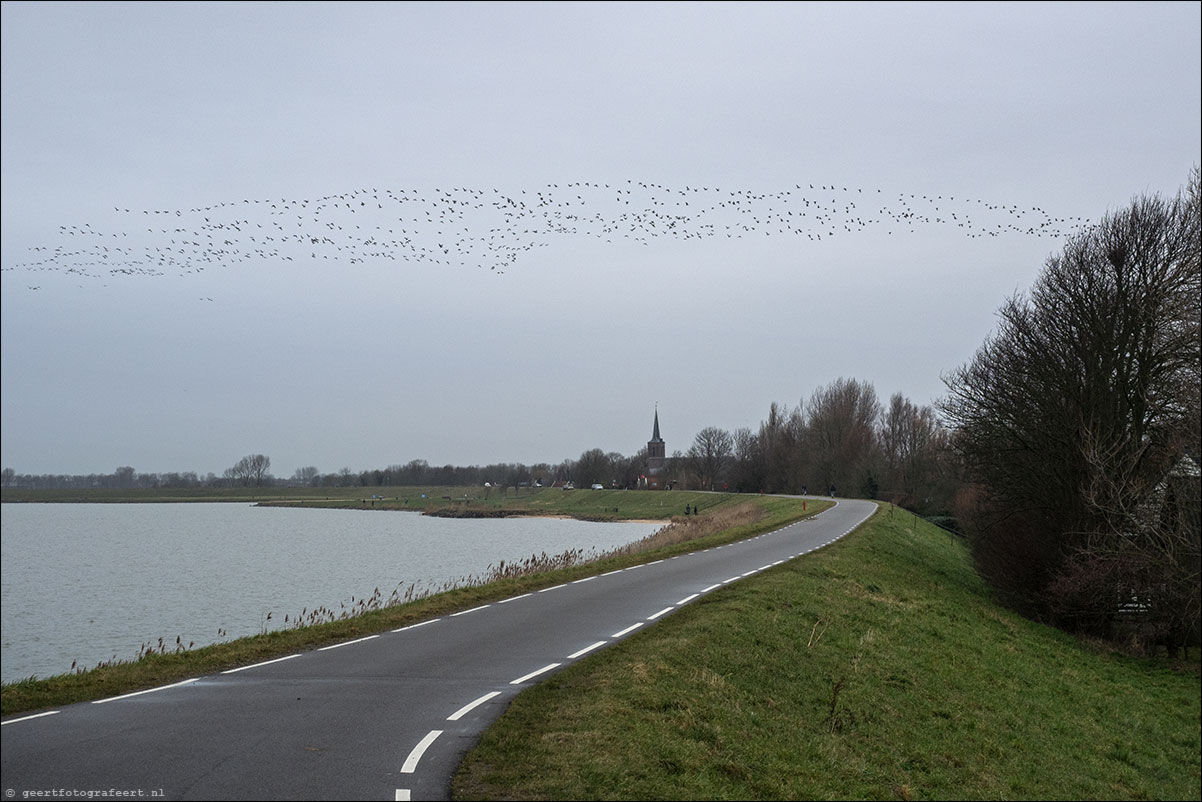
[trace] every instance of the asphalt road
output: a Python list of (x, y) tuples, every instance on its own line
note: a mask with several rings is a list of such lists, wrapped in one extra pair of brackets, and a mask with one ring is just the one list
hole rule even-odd
[(707, 593), (828, 544), (850, 532), (876, 510), (871, 502), (843, 500), (818, 516), (745, 541), (579, 580), (390, 632), (141, 692), (3, 720), (0, 780), (6, 799), (71, 798), (448, 800), (451, 779), (463, 755), (522, 689), (648, 626)]

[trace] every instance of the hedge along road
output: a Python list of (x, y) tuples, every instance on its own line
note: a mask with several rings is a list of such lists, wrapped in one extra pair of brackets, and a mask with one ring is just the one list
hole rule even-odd
[(818, 515), (751, 539), (581, 579), (388, 632), (153, 689), (3, 720), (1, 770), (6, 797), (118, 795), (182, 799), (449, 799), (452, 776), (464, 755), (519, 691), (575, 661), (633, 634), (703, 595), (831, 543), (853, 530), (877, 509), (873, 502), (843, 500)]

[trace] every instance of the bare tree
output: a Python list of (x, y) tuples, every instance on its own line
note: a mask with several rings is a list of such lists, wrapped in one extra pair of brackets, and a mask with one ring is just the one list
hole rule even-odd
[(698, 486), (703, 489), (713, 489), (723, 470), (731, 460), (733, 453), (733, 439), (729, 433), (717, 427), (707, 427), (698, 432), (687, 453), (687, 461), (690, 469), (697, 477)]
[(876, 447), (875, 428), (881, 410), (872, 383), (841, 378), (814, 392), (808, 405), (807, 432), (812, 462), (810, 477), (818, 483), (820, 493), (831, 485), (844, 495), (874, 496), (876, 482), (873, 461)]
[(259, 454), (245, 456), (225, 472), (226, 478), (245, 485), (261, 486), (269, 479), (270, 457)]

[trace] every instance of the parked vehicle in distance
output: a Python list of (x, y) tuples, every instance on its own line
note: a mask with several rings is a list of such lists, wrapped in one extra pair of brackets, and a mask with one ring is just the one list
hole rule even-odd
[(590, 489), (597, 490), (599, 490), (604, 489), (602, 484), (598, 483), (593, 483), (595, 484), (592, 484)]

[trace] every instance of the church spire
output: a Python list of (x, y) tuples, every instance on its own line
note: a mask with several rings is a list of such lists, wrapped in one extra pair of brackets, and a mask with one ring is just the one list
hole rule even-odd
[(658, 410), (656, 406), (653, 430), (653, 434), (651, 442), (663, 442), (660, 433), (658, 417)]

